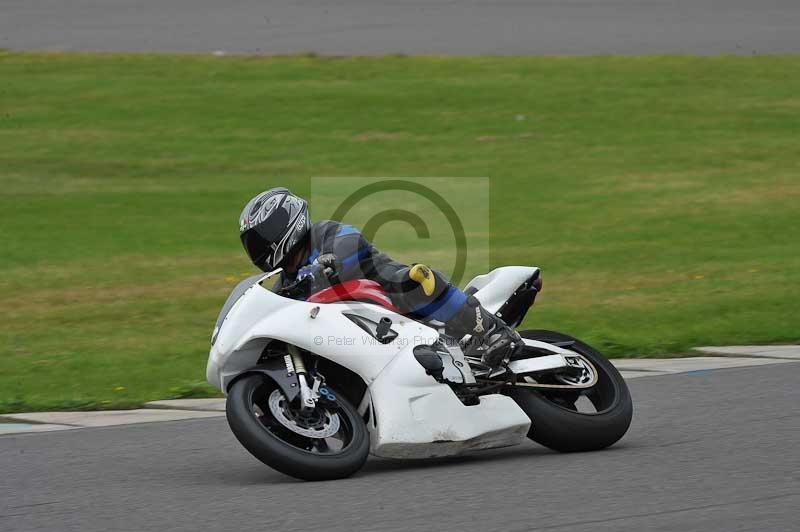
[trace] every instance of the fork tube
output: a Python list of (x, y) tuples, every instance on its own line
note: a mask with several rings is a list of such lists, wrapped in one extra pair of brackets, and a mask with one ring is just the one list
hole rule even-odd
[(288, 345), (288, 351), (290, 355), (297, 375), (300, 388), (301, 409), (306, 411), (315, 409), (315, 403), (312, 392), (306, 379), (306, 369), (302, 355), (296, 346), (292, 345)]

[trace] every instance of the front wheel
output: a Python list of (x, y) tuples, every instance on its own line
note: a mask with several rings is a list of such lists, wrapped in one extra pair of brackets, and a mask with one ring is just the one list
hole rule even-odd
[(265, 464), (285, 474), (304, 480), (327, 480), (347, 477), (360, 469), (366, 460), (369, 452), (369, 437), (365, 424), (354, 407), (338, 394), (334, 405), (318, 405), (312, 413), (301, 412), (296, 404), (290, 404), (284, 395), (271, 379), (261, 374), (250, 374), (238, 379), (230, 388), (226, 404), (226, 413), (229, 426), (238, 440), (248, 451)]
[(563, 452), (590, 451), (605, 448), (617, 442), (627, 431), (631, 422), (633, 411), (632, 401), (626, 384), (619, 372), (609, 361), (593, 348), (577, 339), (561, 333), (543, 330), (520, 331), (520, 335), (524, 338), (555, 344), (578, 353), (590, 362), (597, 374), (597, 382), (591, 388), (579, 390), (559, 389), (536, 389), (519, 386), (511, 388), (508, 393), (531, 419), (531, 427), (528, 436), (535, 441), (552, 449)]

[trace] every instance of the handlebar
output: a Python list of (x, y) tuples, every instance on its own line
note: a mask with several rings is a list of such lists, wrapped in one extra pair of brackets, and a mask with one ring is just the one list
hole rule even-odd
[(307, 275), (286, 286), (279, 289), (276, 293), (284, 297), (288, 297), (293, 299), (302, 296), (307, 296), (319, 289), (319, 285), (323, 283), (334, 284), (334, 278), (336, 271), (330, 266), (322, 268), (320, 278), (313, 274)]

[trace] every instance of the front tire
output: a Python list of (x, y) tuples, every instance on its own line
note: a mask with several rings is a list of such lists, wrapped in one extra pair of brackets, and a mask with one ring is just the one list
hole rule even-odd
[[(627, 385), (617, 369), (604, 357), (590, 346), (568, 335), (552, 331), (540, 330), (520, 331), (521, 337), (551, 343), (565, 343), (564, 347), (574, 351), (587, 358), (597, 370), (598, 380), (596, 384), (584, 392), (547, 390), (519, 387), (512, 388), (508, 393), (532, 420), (528, 437), (549, 448), (562, 452), (589, 451), (603, 449), (617, 442), (629, 429), (633, 412), (633, 405)], [(576, 403), (584, 394), (597, 411), (589, 413), (577, 411)]]
[[(226, 404), (226, 415), (230, 428), (240, 443), (255, 457), (270, 467), (290, 476), (304, 480), (327, 480), (343, 478), (351, 475), (360, 469), (366, 461), (369, 451), (369, 437), (365, 424), (353, 406), (338, 393), (333, 392), (337, 397), (335, 406), (324, 407), (317, 405), (315, 425), (298, 426), (290, 405), (273, 381), (263, 374), (250, 374), (238, 379), (230, 388)], [(336, 433), (326, 437), (325, 422)], [(297, 427), (293, 432), (290, 428), (294, 422)], [(336, 423), (330, 423), (335, 415)]]

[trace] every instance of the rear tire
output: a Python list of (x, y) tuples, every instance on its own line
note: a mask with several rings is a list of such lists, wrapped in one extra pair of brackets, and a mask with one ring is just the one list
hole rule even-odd
[(574, 342), (564, 347), (585, 356), (596, 368), (599, 381), (585, 392), (597, 409), (595, 413), (580, 413), (572, 405), (579, 396), (574, 392), (554, 392), (514, 386), (508, 393), (532, 420), (528, 437), (549, 448), (562, 452), (589, 451), (603, 449), (617, 442), (628, 431), (633, 413), (633, 406), (627, 385), (617, 369), (597, 351), (588, 345), (568, 335), (552, 331), (540, 330), (519, 331), (521, 337), (550, 343), (561, 342)]
[(336, 406), (330, 408), (329, 413), (338, 415), (343, 436), (341, 449), (331, 450), (327, 443), (323, 447), (319, 446), (320, 439), (315, 439), (294, 433), (278, 422), (267, 404), (267, 399), (278, 387), (264, 374), (250, 374), (238, 379), (230, 388), (226, 404), (226, 413), (229, 426), (240, 443), (255, 457), (270, 467), (290, 476), (304, 480), (326, 480), (343, 478), (351, 475), (360, 469), (366, 461), (369, 451), (369, 437), (365, 424), (353, 406), (342, 396), (328, 387), (336, 396)]

